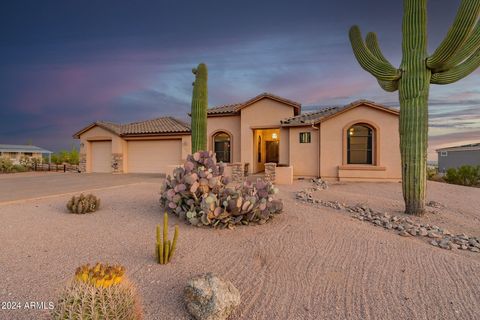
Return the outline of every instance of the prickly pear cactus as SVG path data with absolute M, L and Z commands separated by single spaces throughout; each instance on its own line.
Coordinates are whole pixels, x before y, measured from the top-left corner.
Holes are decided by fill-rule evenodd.
M 229 181 L 223 174 L 224 164 L 216 164 L 215 155 L 211 152 L 202 151 L 189 155 L 183 167 L 175 169 L 173 176 L 168 176 L 162 185 L 160 203 L 167 212 L 175 214 L 181 218 L 187 220 L 190 224 L 198 226 L 209 226 L 221 228 L 232 228 L 236 225 L 247 225 L 253 222 L 262 224 L 283 210 L 283 204 L 281 200 L 276 200 L 272 197 L 279 191 L 271 183 L 260 180 L 254 183 L 247 182 L 238 186 L 227 186 Z
M 141 304 L 135 287 L 124 275 L 124 268 L 120 266 L 116 266 L 97 264 L 92 268 L 88 265 L 77 268 L 75 276 L 60 293 L 54 308 L 51 313 L 52 319 L 128 319 L 137 320 L 143 318 Z
M 85 195 L 81 194 L 78 196 L 73 196 L 67 203 L 67 209 L 72 213 L 81 214 L 90 213 L 95 211 L 99 208 L 100 204 L 100 199 L 95 196 L 91 194 Z

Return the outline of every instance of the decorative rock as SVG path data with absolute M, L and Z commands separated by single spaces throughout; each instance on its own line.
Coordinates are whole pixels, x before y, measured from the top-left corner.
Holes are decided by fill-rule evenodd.
M 436 233 L 431 231 L 432 232 L 428 232 L 428 237 L 431 238 L 441 238 L 442 236 Z
M 480 252 L 480 249 L 476 247 L 470 247 L 469 250 L 473 252 L 478 252 L 476 253 Z
M 240 305 L 240 293 L 231 282 L 223 280 L 211 273 L 207 273 L 193 278 L 189 280 L 187 285 L 184 290 L 184 299 L 187 305 L 187 309 L 193 317 L 198 320 L 223 320 L 228 318 L 228 317 L 235 308 Z
M 427 236 L 428 234 L 428 232 L 426 228 L 422 227 L 419 229 L 419 233 L 417 233 L 421 236 Z
M 412 235 L 404 230 L 403 230 L 398 233 L 398 234 L 404 237 L 409 237 Z
M 438 246 L 438 242 L 435 240 L 431 240 L 430 243 L 431 245 L 439 247 Z
M 452 247 L 450 241 L 445 239 L 442 239 L 439 244 L 440 247 L 444 249 L 452 249 Z
M 416 236 L 417 234 L 417 230 L 413 228 L 411 229 L 409 229 L 408 232 L 409 233 L 413 236 Z

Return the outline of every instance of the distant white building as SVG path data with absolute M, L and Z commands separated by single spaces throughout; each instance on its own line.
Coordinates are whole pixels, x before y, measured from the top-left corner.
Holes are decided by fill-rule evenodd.
M 457 168 L 463 165 L 470 165 L 475 166 L 480 165 L 480 143 L 471 144 L 445 148 L 437 149 L 436 151 L 438 154 L 438 168 L 439 172 L 445 172 L 450 168 Z
M 19 164 L 21 158 L 24 156 L 31 158 L 36 158 L 42 161 L 44 155 L 48 155 L 50 160 L 50 156 L 53 152 L 36 146 L 28 145 L 18 145 L 0 144 L 0 157 L 4 157 L 8 158 L 15 164 Z

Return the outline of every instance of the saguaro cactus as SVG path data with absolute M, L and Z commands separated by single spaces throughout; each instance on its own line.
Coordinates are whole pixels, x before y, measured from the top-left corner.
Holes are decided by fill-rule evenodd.
M 207 67 L 204 63 L 200 63 L 197 68 L 192 70 L 193 74 L 195 74 L 195 80 L 193 84 L 193 89 L 191 110 L 192 124 L 191 128 L 192 132 L 192 154 L 198 151 L 207 149 L 207 119 L 208 97 L 208 90 L 207 86 L 208 76 Z
M 364 42 L 359 29 L 354 25 L 350 30 L 349 35 L 354 54 L 363 69 L 375 76 L 383 89 L 389 92 L 399 91 L 400 111 L 400 145 L 402 169 L 402 179 L 403 195 L 405 202 L 405 213 L 421 216 L 424 212 L 426 187 L 426 172 L 428 125 L 428 98 L 430 84 L 449 84 L 464 78 L 476 69 L 480 64 L 480 27 L 478 20 L 480 9 L 480 0 L 462 0 L 453 24 L 446 37 L 432 55 L 428 56 L 426 27 L 427 17 L 427 0 L 404 0 L 404 11 L 402 32 L 403 36 L 402 45 L 402 61 L 399 69 L 394 68 L 383 55 L 379 47 L 375 33 L 368 33 Z

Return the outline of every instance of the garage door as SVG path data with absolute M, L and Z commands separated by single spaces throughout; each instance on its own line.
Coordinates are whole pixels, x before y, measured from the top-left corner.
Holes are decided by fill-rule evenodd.
M 92 172 L 112 172 L 111 165 L 111 154 L 112 150 L 111 141 L 96 141 L 91 143 L 91 154 L 92 168 Z
M 128 141 L 128 171 L 132 173 L 163 173 L 167 172 L 167 166 L 180 164 L 182 163 L 181 156 L 182 144 L 180 139 L 174 140 L 160 140 L 138 141 Z

